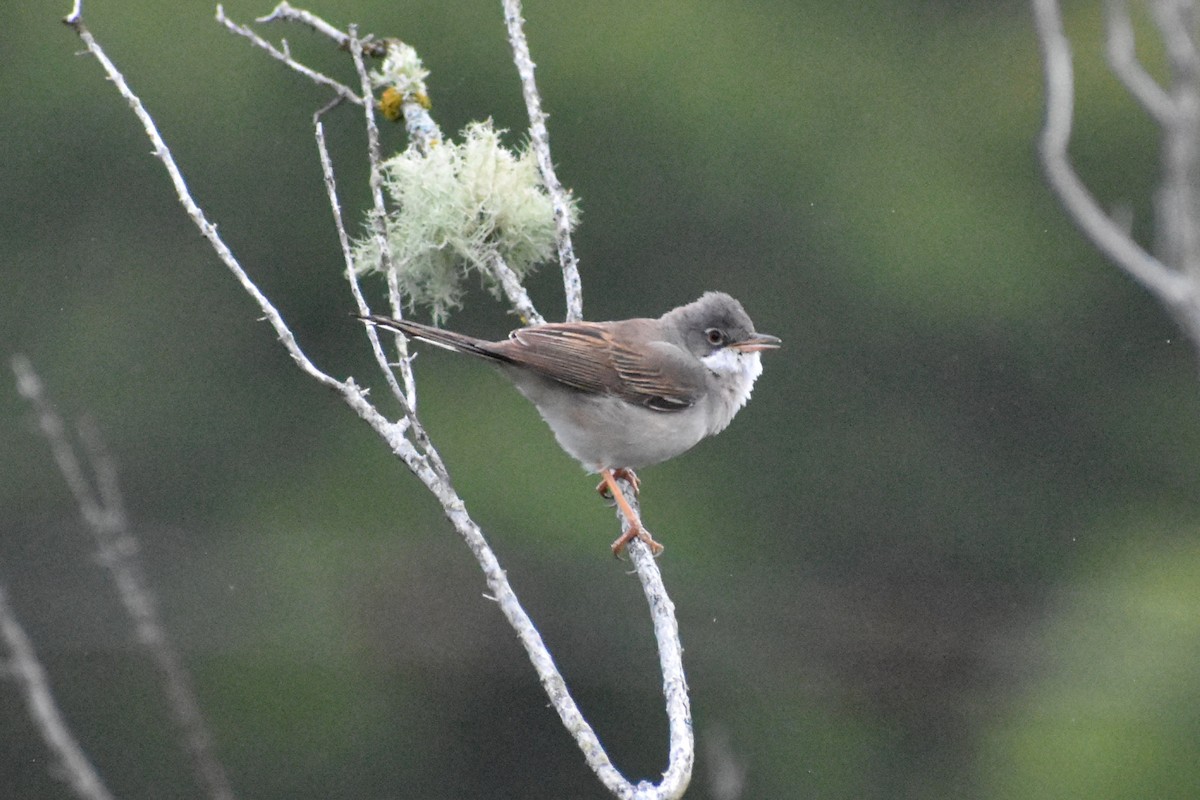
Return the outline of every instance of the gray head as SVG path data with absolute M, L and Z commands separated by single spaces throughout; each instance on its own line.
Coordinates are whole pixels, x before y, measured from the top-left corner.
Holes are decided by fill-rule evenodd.
M 739 301 L 724 293 L 710 291 L 701 296 L 698 300 L 670 311 L 661 318 L 663 323 L 679 332 L 687 349 L 701 359 L 727 348 L 743 352 L 752 352 L 779 347 L 779 340 L 773 336 L 756 333 L 752 322 Z

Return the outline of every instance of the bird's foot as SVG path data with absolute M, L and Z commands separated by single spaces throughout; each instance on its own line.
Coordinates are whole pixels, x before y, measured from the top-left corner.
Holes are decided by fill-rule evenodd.
M 629 502 L 617 480 L 622 479 L 628 482 L 636 493 L 639 482 L 632 470 L 623 469 L 601 471 L 603 482 L 598 489 L 603 496 L 610 497 L 619 508 L 628 526 L 623 533 L 611 546 L 614 556 L 619 558 L 629 542 L 636 538 L 645 543 L 655 557 L 663 551 L 663 546 L 656 542 L 642 524 L 638 513 Z
M 617 539 L 612 543 L 611 547 L 614 557 L 620 558 L 628 543 L 637 538 L 647 546 L 654 557 L 658 557 L 664 550 L 664 546 L 655 541 L 647 530 L 639 524 L 632 525 Z
M 630 485 L 635 496 L 640 494 L 640 481 L 633 469 L 621 468 L 611 470 L 612 480 L 626 480 Z M 597 486 L 597 492 L 604 498 L 611 501 L 614 498 L 608 482 L 605 478 Z

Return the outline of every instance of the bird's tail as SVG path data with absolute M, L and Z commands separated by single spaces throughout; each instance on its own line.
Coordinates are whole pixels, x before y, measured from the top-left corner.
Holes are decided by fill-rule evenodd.
M 413 321 L 374 315 L 365 315 L 358 318 L 383 328 L 400 332 L 409 337 L 423 341 L 457 352 L 465 353 L 493 361 L 508 361 L 505 357 L 495 351 L 488 341 Z

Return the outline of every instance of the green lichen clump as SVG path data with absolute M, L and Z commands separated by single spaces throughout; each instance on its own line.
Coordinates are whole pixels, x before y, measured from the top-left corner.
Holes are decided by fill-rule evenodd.
M 465 276 L 474 270 L 496 294 L 500 290 L 489 264 L 498 255 L 521 280 L 531 273 L 538 263 L 551 259 L 555 251 L 555 226 L 552 204 L 541 183 L 534 155 L 528 146 L 514 153 L 501 145 L 499 132 L 488 122 L 470 124 L 463 132 L 461 143 L 443 142 L 424 151 L 414 146 L 384 162 L 385 187 L 395 208 L 384 221 L 391 263 L 408 307 L 427 306 L 436 322 L 460 304 Z M 369 234 L 356 244 L 355 267 L 359 273 L 382 271 L 386 265 L 380 254 L 377 237 Z

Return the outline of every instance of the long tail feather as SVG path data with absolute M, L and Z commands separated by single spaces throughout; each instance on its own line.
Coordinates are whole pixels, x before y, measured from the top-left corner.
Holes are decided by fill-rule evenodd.
M 494 361 L 508 361 L 505 357 L 496 352 L 488 341 L 408 320 L 397 319 L 376 315 L 358 316 L 362 320 L 393 331 L 398 331 L 411 338 L 417 339 L 453 351 L 472 355 Z

